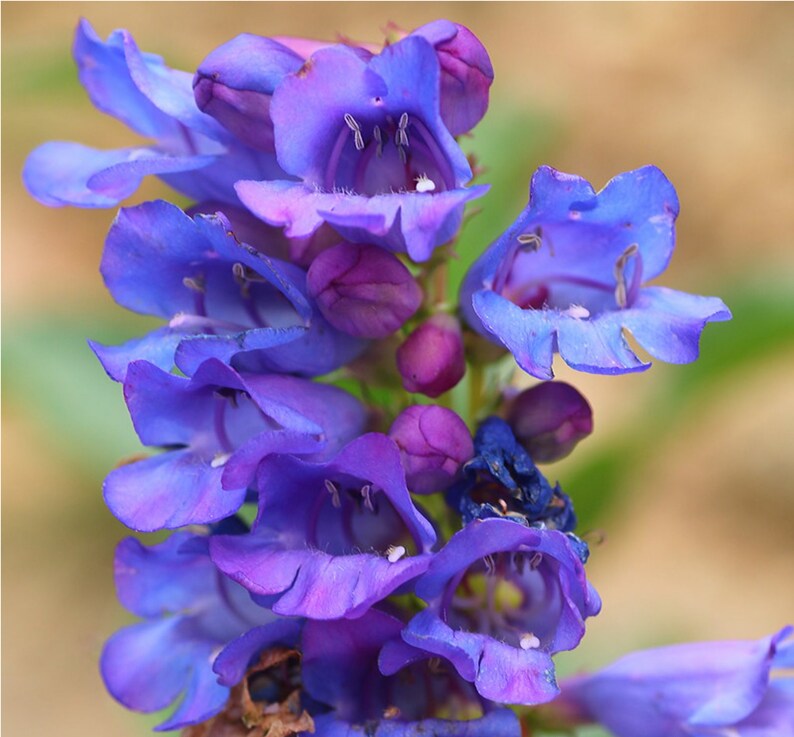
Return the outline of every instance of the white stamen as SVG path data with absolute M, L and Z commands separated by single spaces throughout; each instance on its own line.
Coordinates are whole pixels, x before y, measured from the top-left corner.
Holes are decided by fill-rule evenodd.
M 525 233 L 517 236 L 517 241 L 523 246 L 528 247 L 526 249 L 534 252 L 539 250 L 542 244 L 542 241 L 539 235 L 535 233 Z
M 524 633 L 521 637 L 519 642 L 521 649 L 525 650 L 538 648 L 541 644 L 539 639 L 532 633 Z
M 217 453 L 209 465 L 214 468 L 222 467 L 228 461 L 232 454 L 230 453 Z
M 434 182 L 423 172 L 421 175 L 415 178 L 416 186 L 416 192 L 422 193 L 431 192 L 435 190 L 436 186 Z
M 184 286 L 194 291 L 201 292 L 205 292 L 204 282 L 203 278 L 200 276 L 195 278 L 191 277 L 185 277 L 182 282 Z
M 406 555 L 406 550 L 404 546 L 400 545 L 396 546 L 391 546 L 386 550 L 387 558 L 390 563 L 395 563 L 399 560 Z
M 534 554 L 530 561 L 530 568 L 534 570 L 538 568 L 543 559 L 543 555 L 539 552 Z

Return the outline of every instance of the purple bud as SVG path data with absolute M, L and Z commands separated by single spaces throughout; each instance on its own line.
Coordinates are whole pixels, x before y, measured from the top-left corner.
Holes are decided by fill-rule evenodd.
M 467 27 L 444 20 L 437 20 L 413 31 L 411 35 L 418 35 L 429 41 L 436 50 L 441 69 L 441 117 L 452 135 L 459 135 L 468 131 L 476 125 L 486 112 L 489 100 L 489 90 L 494 78 L 494 71 L 488 54 L 484 46 Z
M 517 438 L 536 462 L 551 462 L 562 458 L 569 454 L 579 441 L 591 433 L 593 428 L 592 411 L 586 399 L 571 385 L 557 381 L 548 381 L 533 387 L 519 394 L 513 402 L 507 419 Z
M 461 379 L 465 372 L 464 346 L 459 322 L 452 316 L 445 314 L 436 314 L 413 331 L 396 352 L 397 367 L 402 377 L 404 387 L 407 391 L 421 393 L 431 397 L 436 397 L 455 386 Z
M 311 296 L 317 301 L 320 311 L 332 326 L 353 336 L 368 338 L 384 338 L 400 328 L 416 311 L 422 302 L 422 291 L 408 270 L 393 254 L 375 246 L 344 242 L 318 254 L 308 271 L 307 284 Z
M 402 464 L 405 469 L 407 485 L 410 491 L 419 494 L 427 494 L 445 490 L 453 480 L 461 465 L 473 457 L 474 449 L 471 434 L 462 419 L 453 411 L 440 406 L 428 405 L 415 405 L 407 408 L 396 418 L 388 434 L 400 448 Z
M 213 117 L 244 143 L 263 151 L 274 152 L 273 125 L 270 115 L 270 102 L 274 89 L 286 75 L 301 68 L 304 60 L 296 53 L 274 40 L 250 34 L 241 34 L 210 53 L 200 65 L 193 82 L 195 100 L 200 109 Z

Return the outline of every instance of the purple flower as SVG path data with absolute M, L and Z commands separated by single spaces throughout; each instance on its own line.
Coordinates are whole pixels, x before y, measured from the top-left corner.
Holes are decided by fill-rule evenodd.
M 462 333 L 458 320 L 450 315 L 439 313 L 431 317 L 414 330 L 397 350 L 396 359 L 398 370 L 402 378 L 402 383 L 406 391 L 419 393 L 435 398 L 456 386 L 463 377 L 466 369 Z
M 558 381 L 541 383 L 522 392 L 510 402 L 508 422 L 518 440 L 536 462 L 551 462 L 567 456 L 580 441 L 591 433 L 593 428 L 592 411 L 586 399 L 571 385 Z
M 364 412 L 358 401 L 338 388 L 288 376 L 239 374 L 216 360 L 207 360 L 190 380 L 170 374 L 143 360 L 131 363 L 124 384 L 124 393 L 136 432 L 144 445 L 169 447 L 165 452 L 120 467 L 110 473 L 104 484 L 105 501 L 115 516 L 131 528 L 145 531 L 218 521 L 234 513 L 243 502 L 260 460 L 272 453 L 295 453 L 314 458 L 327 458 L 363 430 Z
M 566 535 L 554 530 L 529 528 L 506 519 L 488 519 L 473 522 L 454 535 L 443 549 L 436 554 L 427 572 L 416 584 L 416 592 L 430 605 L 410 621 L 402 633 L 403 640 L 410 646 L 449 660 L 463 679 L 473 683 L 483 697 L 498 702 L 514 704 L 536 704 L 552 700 L 558 693 L 551 654 L 577 647 L 585 632 L 584 618 L 596 615 L 600 609 L 600 599 L 586 578 L 583 565 Z
M 317 736 L 322 737 L 418 737 L 423 734 L 450 737 L 519 737 L 520 728 L 517 718 L 507 710 L 487 711 L 480 720 L 450 721 L 461 714 L 468 718 L 482 709 L 483 704 L 469 684 L 442 666 L 430 668 L 426 657 L 421 657 L 399 668 L 396 674 L 385 676 L 379 671 L 379 657 L 390 643 L 399 642 L 403 622 L 389 614 L 373 609 L 357 620 L 309 621 L 305 626 L 302 639 L 304 688 L 317 702 L 331 707 L 333 712 L 316 718 Z M 444 712 L 446 719 L 436 718 Z
M 271 456 L 261 463 L 256 481 L 259 492 L 259 513 L 250 536 L 216 536 L 211 544 L 212 558 L 221 570 L 255 594 L 281 596 L 273 606 L 273 612 L 319 619 L 352 618 L 362 616 L 371 606 L 426 570 L 436 535 L 431 525 L 416 509 L 407 490 L 398 448 L 387 436 L 371 433 L 353 440 L 332 459 L 324 463 L 311 463 L 286 455 Z
M 445 126 L 440 113 L 440 63 L 433 45 L 420 36 L 409 36 L 371 57 L 361 50 L 339 45 L 316 50 L 300 71 L 285 78 L 273 93 L 270 111 L 274 125 L 277 157 L 284 170 L 302 181 L 241 181 L 236 188 L 241 201 L 255 214 L 271 224 L 285 226 L 288 237 L 307 237 L 327 221 L 349 241 L 378 245 L 392 251 L 405 252 L 416 261 L 427 260 L 435 248 L 449 240 L 460 226 L 465 202 L 485 193 L 485 187 L 462 188 L 472 175 L 467 159 Z
M 169 371 L 175 364 L 187 375 L 194 373 L 203 360 L 213 357 L 245 370 L 288 372 L 314 376 L 337 368 L 362 350 L 365 343 L 331 328 L 307 296 L 304 271 L 294 266 L 268 257 L 251 247 L 239 242 L 223 214 L 188 216 L 177 207 L 162 200 L 122 209 L 108 234 L 100 270 L 116 302 L 134 311 L 164 317 L 169 324 L 121 346 L 109 347 L 91 344 L 106 370 L 115 380 L 122 380 L 130 360 L 146 359 Z
M 144 176 L 155 174 L 184 194 L 196 200 L 218 200 L 228 203 L 238 202 L 232 186 L 239 179 L 268 179 L 285 177 L 273 154 L 254 150 L 236 139 L 213 118 L 201 112 L 194 101 L 190 74 L 168 68 L 160 57 L 140 52 L 129 32 L 122 30 L 113 31 L 107 42 L 101 40 L 87 21 L 83 20 L 77 27 L 73 50 L 81 81 L 95 106 L 100 110 L 119 119 L 141 136 L 156 140 L 152 145 L 103 151 L 76 143 L 59 141 L 46 143 L 31 153 L 25 165 L 24 180 L 30 192 L 42 203 L 52 206 L 112 207 L 135 192 Z
M 219 574 L 208 556 L 206 538 L 179 532 L 158 545 L 146 547 L 132 537 L 122 541 L 116 550 L 115 577 L 119 597 L 124 607 L 145 620 L 118 631 L 106 642 L 101 659 L 102 675 L 111 694 L 127 708 L 145 712 L 164 710 L 181 696 L 178 708 L 156 729 L 171 730 L 204 721 L 222 709 L 230 689 L 218 683 L 212 665 L 221 648 L 248 630 L 258 627 L 260 648 L 266 644 L 290 644 L 298 638 L 299 626 L 296 621 L 281 620 L 266 609 L 255 604 L 243 588 Z
M 428 494 L 444 490 L 452 483 L 462 464 L 471 459 L 474 453 L 474 449 L 471 434 L 462 419 L 453 411 L 444 407 L 432 405 L 414 405 L 407 408 L 396 418 L 389 431 L 389 435 L 399 447 L 408 487 L 413 493 Z
M 731 313 L 718 298 L 696 296 L 656 286 L 642 286 L 665 270 L 674 247 L 674 222 L 679 210 L 675 189 L 660 170 L 649 166 L 614 177 L 599 194 L 583 179 L 542 166 L 532 177 L 529 204 L 512 226 L 474 263 L 463 284 L 460 305 L 471 327 L 508 348 L 525 371 L 541 379 L 552 378 L 552 358 L 556 350 L 573 369 L 612 375 L 649 367 L 635 355 L 621 333 L 627 329 L 644 349 L 657 359 L 681 364 L 697 359 L 699 338 L 706 322 L 728 320 Z
M 737 737 L 782 737 L 790 734 L 794 720 L 794 677 L 774 678 L 773 670 L 794 668 L 794 642 L 790 638 L 794 628 L 786 627 L 774 635 L 755 641 L 739 641 L 690 643 L 631 653 L 595 674 L 574 677 L 563 682 L 561 699 L 549 707 L 569 719 L 581 722 L 598 721 L 619 737 L 712 737 L 716 735 L 731 735 Z
M 396 331 L 416 312 L 422 302 L 422 291 L 407 268 L 393 255 L 377 247 L 359 244 L 342 243 L 320 253 L 314 260 L 307 274 L 307 285 L 309 293 L 316 301 L 322 314 L 334 328 L 354 336 L 366 338 L 384 338 Z

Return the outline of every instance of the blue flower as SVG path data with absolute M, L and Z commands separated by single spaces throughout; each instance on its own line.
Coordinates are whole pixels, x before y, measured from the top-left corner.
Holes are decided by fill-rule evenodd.
M 473 522 L 454 535 L 443 549 L 435 555 L 428 570 L 416 583 L 416 593 L 430 605 L 410 621 L 401 634 L 406 645 L 449 660 L 462 678 L 474 684 L 480 695 L 495 702 L 514 704 L 537 704 L 549 701 L 558 694 L 551 654 L 577 647 L 585 632 L 584 619 L 600 612 L 600 599 L 586 578 L 582 562 L 565 534 L 554 530 L 529 528 L 505 519 L 489 519 Z M 401 658 L 393 657 L 392 668 Z
M 254 150 L 238 140 L 214 119 L 200 111 L 194 99 L 191 74 L 168 68 L 159 56 L 141 53 L 128 31 L 115 30 L 106 42 L 101 40 L 87 21 L 82 20 L 76 31 L 73 51 L 83 85 L 97 109 L 120 120 L 140 135 L 156 140 L 152 145 L 102 151 L 78 143 L 57 141 L 44 144 L 31 153 L 25 165 L 24 180 L 29 190 L 40 202 L 52 206 L 112 207 L 133 193 L 146 175 L 155 174 L 179 191 L 196 200 L 212 200 L 239 204 L 232 186 L 240 179 L 280 178 L 284 176 L 273 154 Z
M 171 730 L 204 721 L 222 710 L 229 694 L 229 687 L 219 684 L 212 667 L 219 652 L 227 643 L 253 628 L 258 628 L 258 646 L 294 644 L 299 633 L 299 622 L 282 619 L 252 601 L 244 589 L 218 573 L 207 554 L 207 538 L 179 532 L 160 544 L 147 548 L 131 537 L 119 543 L 115 561 L 115 577 L 119 598 L 127 609 L 146 620 L 118 631 L 106 642 L 101 659 L 102 675 L 111 694 L 128 708 L 144 712 L 153 712 L 166 708 L 181 696 L 179 707 L 156 729 Z
M 115 300 L 128 309 L 165 318 L 168 324 L 121 346 L 90 344 L 111 377 L 122 381 L 129 361 L 144 358 L 169 371 L 175 364 L 188 376 L 194 373 L 203 360 L 211 357 L 250 371 L 271 371 L 313 375 L 328 373 L 359 354 L 366 342 L 331 328 L 306 292 L 306 273 L 296 266 L 273 259 L 238 240 L 227 218 L 220 213 L 190 217 L 170 202 L 156 201 L 121 209 L 108 235 L 101 265 L 104 280 Z
M 617 374 L 646 369 L 649 365 L 636 356 L 622 335 L 625 329 L 656 359 L 682 364 L 697 359 L 700 334 L 707 322 L 730 319 L 730 312 L 718 298 L 696 296 L 657 286 L 643 286 L 665 270 L 674 247 L 674 222 L 679 209 L 676 191 L 659 169 L 649 166 L 614 177 L 599 194 L 583 179 L 542 166 L 531 179 L 529 204 L 512 226 L 478 259 L 467 275 L 461 291 L 461 308 L 472 328 L 509 349 L 522 369 L 541 379 L 552 378 L 552 356 L 557 351 L 572 368 L 595 373 Z
M 306 237 L 327 222 L 347 239 L 406 253 L 417 262 L 428 259 L 435 248 L 449 240 L 460 226 L 465 202 L 483 194 L 485 187 L 463 188 L 472 175 L 467 159 L 445 126 L 440 111 L 440 63 L 435 49 L 427 39 L 412 34 L 373 56 L 343 45 L 321 48 L 312 55 L 300 71 L 285 78 L 275 90 L 270 110 L 274 125 L 276 153 L 281 167 L 300 181 L 241 181 L 236 188 L 240 199 L 253 213 L 272 225 L 285 226 L 288 237 Z
M 130 528 L 145 531 L 218 521 L 234 513 L 243 502 L 260 460 L 272 453 L 294 453 L 324 459 L 364 429 L 364 410 L 356 399 L 338 388 L 288 376 L 240 374 L 212 358 L 204 363 L 191 379 L 170 374 L 145 361 L 133 362 L 128 369 L 123 391 L 137 433 L 145 446 L 167 446 L 166 452 L 121 466 L 109 474 L 104 483 L 105 500 L 114 515 Z
M 259 491 L 259 513 L 251 534 L 243 536 L 216 536 L 211 543 L 212 558 L 221 570 L 257 595 L 281 595 L 273 606 L 275 613 L 321 619 L 362 616 L 371 606 L 427 570 L 436 536 L 432 526 L 415 507 L 408 492 L 397 445 L 385 435 L 372 433 L 356 438 L 326 463 L 311 463 L 286 455 L 274 455 L 260 463 L 256 485 Z
M 775 634 L 757 641 L 737 641 L 690 643 L 631 653 L 593 675 L 577 676 L 562 682 L 561 701 L 550 706 L 570 720 L 581 722 L 600 722 L 618 737 L 711 737 L 726 735 L 738 737 L 783 737 L 791 734 L 794 723 L 794 678 L 775 675 L 774 671 L 794 668 L 794 642 L 790 639 L 794 628 L 786 627 Z

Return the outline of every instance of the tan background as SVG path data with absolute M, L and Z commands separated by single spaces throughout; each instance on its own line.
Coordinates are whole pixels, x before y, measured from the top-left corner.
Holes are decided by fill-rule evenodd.
M 567 659 L 567 667 L 603 663 L 630 648 L 674 640 L 760 636 L 794 618 L 794 418 L 792 304 L 794 289 L 794 101 L 793 90 L 794 7 L 789 4 L 613 4 L 427 3 L 3 3 L 2 67 L 4 415 L 3 520 L 3 726 L 10 737 L 46 734 L 74 737 L 144 734 L 147 721 L 127 714 L 105 694 L 95 666 L 103 639 L 126 619 L 113 597 L 111 575 L 112 549 L 124 531 L 103 508 L 98 485 L 115 458 L 139 449 L 121 414 L 118 393 L 81 347 L 84 337 L 132 326 L 105 294 L 96 270 L 112 210 L 46 209 L 25 196 L 18 177 L 26 152 L 47 139 L 78 140 L 100 146 L 128 145 L 135 137 L 93 109 L 81 93 L 68 54 L 76 18 L 86 15 L 104 37 L 116 26 L 131 29 L 141 48 L 162 54 L 171 65 L 192 70 L 210 49 L 240 32 L 332 38 L 336 30 L 358 40 L 376 40 L 389 19 L 408 29 L 440 16 L 468 25 L 489 48 L 497 75 L 489 117 L 467 147 L 474 150 L 482 140 L 484 164 L 515 169 L 515 186 L 494 189 L 485 201 L 482 230 L 493 237 L 510 221 L 488 218 L 489 208 L 514 214 L 523 203 L 527 178 L 540 162 L 584 175 L 599 187 L 616 173 L 648 163 L 658 164 L 676 184 L 682 203 L 678 251 L 664 284 L 726 297 L 749 289 L 763 307 L 708 329 L 703 352 L 727 356 L 685 396 L 675 388 L 696 369 L 656 365 L 649 373 L 621 378 L 581 376 L 559 370 L 592 399 L 597 433 L 569 460 L 549 470 L 577 498 L 605 458 L 623 468 L 611 509 L 596 522 L 608 541 L 595 549 L 589 571 L 606 604 L 581 648 Z M 152 182 L 135 199 L 166 195 L 166 189 Z M 784 326 L 770 337 L 766 320 Z

